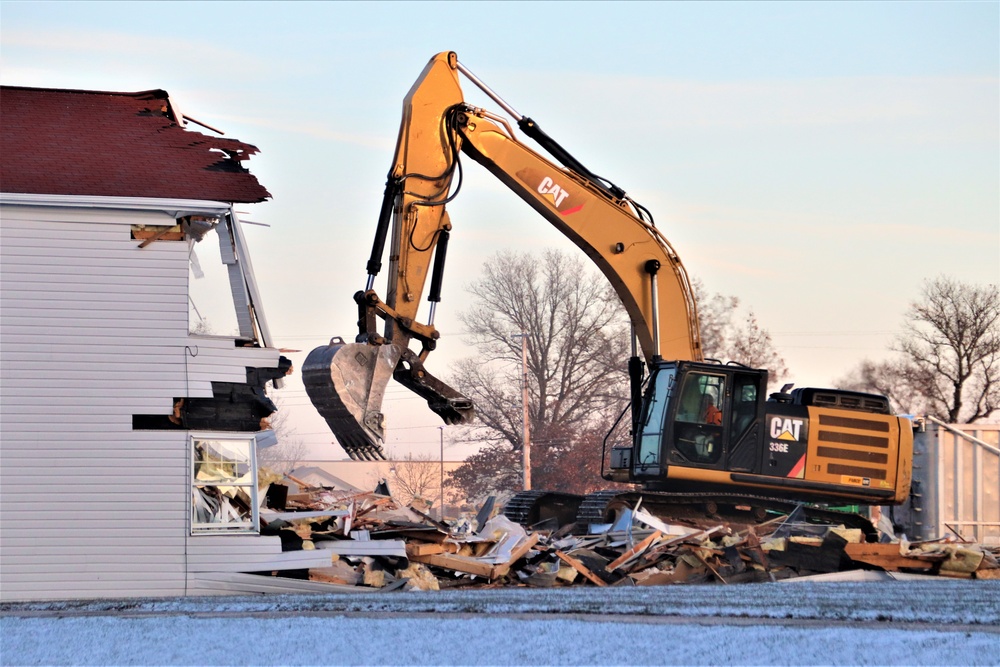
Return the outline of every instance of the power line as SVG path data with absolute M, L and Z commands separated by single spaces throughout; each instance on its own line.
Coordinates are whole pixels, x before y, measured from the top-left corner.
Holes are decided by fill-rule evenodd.
M 328 341 L 332 338 L 330 334 L 317 334 L 313 335 L 307 334 L 285 335 L 272 332 L 272 339 L 277 340 L 308 340 L 317 341 L 317 346 L 323 345 L 324 341 Z M 440 338 L 446 338 L 450 336 L 460 337 L 462 334 L 456 333 L 447 333 L 441 332 Z M 301 350 L 302 353 L 307 350 Z
M 865 336 L 888 335 L 895 335 L 901 333 L 901 331 L 809 331 L 769 331 L 772 335 L 795 336 L 809 336 L 826 337 L 849 336 Z

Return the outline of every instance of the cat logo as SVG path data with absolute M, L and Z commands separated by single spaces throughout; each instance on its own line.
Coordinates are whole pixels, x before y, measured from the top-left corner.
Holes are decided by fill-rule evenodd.
M 545 195 L 552 201 L 554 207 L 559 208 L 563 201 L 568 197 L 569 193 L 553 181 L 550 177 L 546 176 L 542 180 L 537 189 L 538 193 Z
M 772 438 L 780 440 L 791 441 L 798 441 L 801 433 L 804 420 L 781 417 L 771 417 L 770 434 Z
M 558 183 L 553 177 L 533 168 L 526 168 L 515 173 L 524 185 L 535 192 L 562 216 L 566 216 L 580 211 L 583 207 L 583 197 L 579 195 L 574 196 L 566 185 Z

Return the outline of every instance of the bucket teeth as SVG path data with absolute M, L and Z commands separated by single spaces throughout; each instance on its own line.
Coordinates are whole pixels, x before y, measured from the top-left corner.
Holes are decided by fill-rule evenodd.
M 341 338 L 334 338 L 329 345 L 316 348 L 307 356 L 302 369 L 303 384 L 313 405 L 324 418 L 343 449 L 353 460 L 385 460 L 383 449 L 385 434 L 384 416 L 380 410 L 389 379 L 393 378 L 425 399 L 431 409 L 449 424 L 467 424 L 475 417 L 472 401 L 427 372 L 417 355 L 403 346 L 396 344 L 345 343 Z
M 402 350 L 398 346 L 389 344 L 375 346 L 363 343 L 344 343 L 342 339 L 334 338 L 329 345 L 316 348 L 307 356 L 302 369 L 303 382 L 310 400 L 326 421 L 342 447 L 353 460 L 386 460 L 382 446 L 384 440 L 384 418 L 380 410 L 387 385 L 400 358 Z

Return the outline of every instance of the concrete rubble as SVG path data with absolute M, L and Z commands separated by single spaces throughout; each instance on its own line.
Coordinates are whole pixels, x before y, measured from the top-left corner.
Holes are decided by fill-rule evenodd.
M 1000 546 L 973 544 L 954 538 L 918 543 L 886 538 L 880 543 L 865 542 L 861 530 L 799 523 L 794 513 L 751 526 L 735 526 L 710 519 L 665 523 L 640 508 L 625 512 L 615 524 L 525 528 L 509 520 L 489 503 L 476 515 L 442 522 L 433 518 L 418 500 L 406 507 L 387 494 L 308 488 L 288 496 L 286 487 L 272 484 L 260 513 L 263 534 L 280 536 L 283 550 L 320 549 L 330 551 L 330 566 L 302 571 L 262 573 L 369 589 L 394 590 L 436 590 L 458 587 L 481 587 L 652 586 L 672 584 L 767 582 L 817 576 L 858 577 L 874 572 L 972 579 L 1000 579 Z

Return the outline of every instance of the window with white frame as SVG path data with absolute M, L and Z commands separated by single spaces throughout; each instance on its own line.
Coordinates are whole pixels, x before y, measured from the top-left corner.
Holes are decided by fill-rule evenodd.
M 190 439 L 192 454 L 192 504 L 191 527 L 192 533 L 223 532 L 230 533 L 235 532 L 256 533 L 258 528 L 257 474 L 255 456 L 255 439 L 251 437 L 229 437 L 221 435 L 201 436 L 193 435 Z

